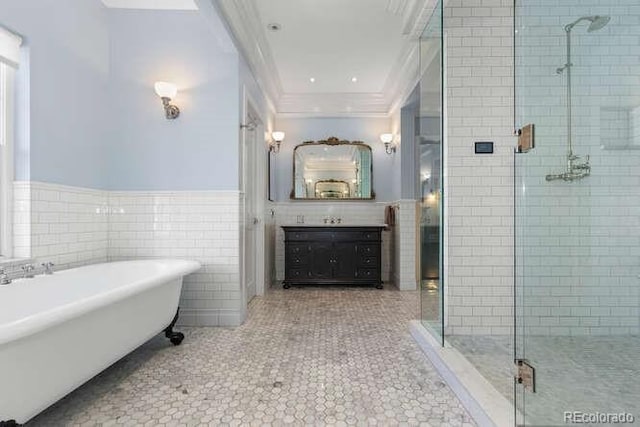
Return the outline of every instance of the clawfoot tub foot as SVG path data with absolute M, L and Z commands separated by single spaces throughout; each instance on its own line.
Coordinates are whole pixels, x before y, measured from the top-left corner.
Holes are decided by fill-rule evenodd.
M 10 420 L 6 421 L 0 421 L 0 427 L 16 427 L 21 425 L 14 420 Z
M 169 325 L 164 331 L 165 337 L 169 339 L 171 343 L 175 346 L 177 346 L 181 344 L 184 338 L 184 334 L 179 332 L 174 331 L 173 328 L 179 316 L 179 307 L 172 321 Z

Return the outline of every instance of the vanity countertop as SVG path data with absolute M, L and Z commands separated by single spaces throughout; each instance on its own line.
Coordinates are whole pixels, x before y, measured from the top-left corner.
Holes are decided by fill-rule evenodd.
M 283 228 L 335 228 L 341 227 L 350 228 L 387 228 L 387 224 L 379 224 L 381 223 L 373 224 L 361 224 L 339 223 L 329 224 L 319 223 L 316 224 L 312 223 L 305 223 L 301 224 L 288 224 L 280 226 Z

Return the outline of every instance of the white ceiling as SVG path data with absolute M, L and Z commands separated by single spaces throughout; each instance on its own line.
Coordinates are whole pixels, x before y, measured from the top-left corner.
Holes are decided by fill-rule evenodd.
M 216 0 L 249 64 L 278 115 L 321 115 L 325 116 L 356 115 L 388 115 L 410 92 L 416 83 L 418 54 L 416 41 L 434 8 L 435 0 Z M 282 28 L 275 33 L 267 28 L 272 23 L 278 23 Z M 358 82 L 352 82 L 352 77 L 356 77 Z M 309 82 L 312 76 L 316 82 Z
M 276 66 L 284 93 L 381 93 L 406 39 L 402 34 L 403 28 L 402 17 L 386 10 L 389 0 L 255 0 L 264 32 Z M 269 23 L 281 24 L 281 31 L 273 32 L 266 28 Z M 311 76 L 316 79 L 315 83 L 310 83 Z M 351 82 L 352 77 L 357 77 L 357 82 Z
M 194 0 L 102 0 L 103 4 L 108 8 L 129 9 L 143 9 L 166 10 L 197 10 L 198 8 Z

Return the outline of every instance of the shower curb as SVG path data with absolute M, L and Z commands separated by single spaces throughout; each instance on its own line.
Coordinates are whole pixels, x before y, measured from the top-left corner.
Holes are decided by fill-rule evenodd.
M 515 412 L 512 403 L 498 392 L 475 368 L 460 352 L 445 342 L 444 349 L 440 344 L 418 320 L 410 321 L 410 333 L 420 348 L 464 406 L 479 427 L 513 427 L 515 423 L 514 416 Z

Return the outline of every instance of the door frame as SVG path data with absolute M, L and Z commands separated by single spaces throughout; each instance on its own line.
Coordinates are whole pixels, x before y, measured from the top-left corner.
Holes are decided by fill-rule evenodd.
M 258 119 L 258 123 L 254 132 L 255 136 L 255 143 L 252 149 L 255 160 L 255 170 L 253 175 L 255 195 L 245 194 L 245 185 L 246 177 L 244 163 L 245 154 L 244 150 L 247 143 L 246 139 L 249 135 L 245 128 L 241 128 L 240 143 L 241 181 L 242 185 L 241 190 L 243 199 L 253 198 L 255 213 L 258 222 L 255 226 L 255 243 L 253 253 L 249 254 L 244 244 L 245 238 L 244 232 L 245 228 L 246 214 L 245 206 L 243 204 L 241 221 L 243 225 L 241 234 L 242 252 L 242 262 L 241 275 L 243 307 L 246 311 L 246 284 L 245 279 L 246 257 L 251 256 L 255 259 L 255 266 L 256 296 L 265 295 L 265 262 L 264 258 L 265 232 L 265 209 L 266 187 L 261 184 L 265 182 L 260 178 L 266 175 L 266 158 L 267 152 L 265 144 L 261 144 L 265 130 L 265 118 L 261 115 L 257 105 L 259 105 L 251 95 L 246 85 L 242 86 L 242 125 L 247 124 L 251 115 Z

